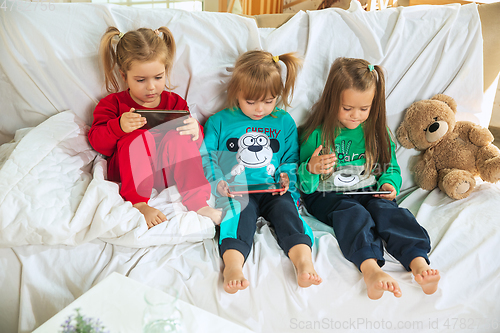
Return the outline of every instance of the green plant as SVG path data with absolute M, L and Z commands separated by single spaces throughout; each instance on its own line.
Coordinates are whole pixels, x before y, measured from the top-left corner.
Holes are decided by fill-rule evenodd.
M 62 329 L 61 333 L 109 333 L 102 324 L 99 319 L 95 319 L 88 317 L 82 315 L 79 308 L 75 309 L 76 314 L 70 315 L 63 324 L 61 324 Z

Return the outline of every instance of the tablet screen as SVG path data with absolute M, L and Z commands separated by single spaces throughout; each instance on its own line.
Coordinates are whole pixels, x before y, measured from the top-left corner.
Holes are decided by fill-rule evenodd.
M 236 194 L 259 193 L 266 193 L 281 192 L 284 190 L 279 183 L 265 183 L 261 184 L 257 184 L 239 185 L 229 185 L 229 192 L 232 194 Z
M 348 195 L 359 195 L 368 194 L 372 195 L 377 194 L 389 194 L 392 192 L 390 191 L 352 191 L 350 192 L 344 192 L 341 194 Z
M 185 110 L 135 110 L 135 112 L 139 113 L 141 116 L 146 118 L 147 124 L 142 127 L 150 129 L 159 126 L 160 124 L 164 124 L 165 128 L 172 129 L 181 126 L 184 119 L 186 119 L 190 115 L 189 111 Z

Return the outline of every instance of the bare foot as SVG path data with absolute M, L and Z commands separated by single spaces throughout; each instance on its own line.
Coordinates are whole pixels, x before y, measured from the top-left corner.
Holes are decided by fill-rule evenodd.
M 308 245 L 304 244 L 297 244 L 290 249 L 288 254 L 297 271 L 297 278 L 299 286 L 305 288 L 311 286 L 312 284 L 319 285 L 322 281 L 321 277 L 317 273 L 314 268 L 312 260 L 311 249 Z
M 244 290 L 249 286 L 249 282 L 244 276 L 242 270 L 236 267 L 225 267 L 223 274 L 224 279 L 223 284 L 224 290 L 228 293 L 233 294 L 240 290 Z
M 440 279 L 440 274 L 438 270 L 430 268 L 426 261 L 423 257 L 417 257 L 411 261 L 410 266 L 412 272 L 414 276 L 415 280 L 421 287 L 424 293 L 429 295 L 434 293 L 438 287 L 438 283 Z
M 362 272 L 367 289 L 367 294 L 369 298 L 375 300 L 381 298 L 384 292 L 388 291 L 393 293 L 395 297 L 401 297 L 402 293 L 398 284 L 396 280 L 382 270 L 378 265 L 375 259 L 367 259 L 361 264 L 360 268 Z
M 249 285 L 249 281 L 245 279 L 243 274 L 242 269 L 245 259 L 242 253 L 237 250 L 233 249 L 227 249 L 223 254 L 223 260 L 225 267 L 223 273 L 223 286 L 224 290 L 228 293 L 233 294 L 240 290 L 246 289 Z
M 145 202 L 141 202 L 133 205 L 133 207 L 134 207 L 140 211 L 144 216 L 148 227 L 148 229 L 163 222 L 167 221 L 167 219 L 165 215 L 159 210 L 150 206 L 146 203 Z
M 322 278 L 318 275 L 314 269 L 311 270 L 313 271 L 307 270 L 306 270 L 301 273 L 298 269 L 297 272 L 298 285 L 301 287 L 305 288 L 311 286 L 312 284 L 317 285 L 318 285 L 322 282 Z
M 207 206 L 200 208 L 197 212 L 197 214 L 208 217 L 217 225 L 221 224 L 222 216 L 222 210 L 213 208 L 209 206 Z

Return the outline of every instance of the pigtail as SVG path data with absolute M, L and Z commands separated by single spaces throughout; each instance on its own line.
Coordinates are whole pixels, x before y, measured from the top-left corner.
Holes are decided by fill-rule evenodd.
M 113 43 L 116 37 L 120 35 L 120 31 L 115 27 L 108 27 L 105 33 L 101 39 L 99 50 L 99 57 L 102 63 L 105 77 L 105 86 L 108 93 L 115 92 L 119 91 L 119 86 L 115 71 L 114 69 L 117 63 L 117 59 L 116 52 L 113 46 Z
M 285 64 L 287 70 L 286 77 L 283 90 L 280 97 L 282 102 L 285 107 L 290 107 L 289 101 L 291 96 L 293 96 L 294 89 L 297 76 L 299 71 L 302 66 L 302 59 L 298 58 L 295 53 L 287 53 L 279 56 L 279 60 Z M 279 67 L 279 62 L 275 64 Z
M 168 53 L 165 60 L 166 68 L 166 75 L 168 83 L 167 82 L 168 87 L 167 88 L 171 89 L 170 76 L 174 61 L 175 60 L 176 46 L 174 37 L 171 31 L 167 27 L 163 26 L 157 29 L 157 31 L 162 33 L 161 37 L 168 50 Z
M 370 113 L 370 116 L 365 127 L 366 163 L 368 170 L 372 170 L 378 163 L 378 166 L 374 173 L 384 172 L 391 161 L 391 139 L 387 129 L 386 116 L 385 85 L 385 79 L 382 67 L 374 65 L 372 70 L 368 70 L 369 75 L 373 75 L 375 83 L 375 93 Z

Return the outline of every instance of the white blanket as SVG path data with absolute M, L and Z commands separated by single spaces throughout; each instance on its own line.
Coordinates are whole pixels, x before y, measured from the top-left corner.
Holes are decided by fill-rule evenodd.
M 0 171 L 0 245 L 6 247 L 30 244 L 57 245 L 77 245 L 99 238 L 108 242 L 133 247 L 142 247 L 163 244 L 175 244 L 186 241 L 195 242 L 215 236 L 215 228 L 213 222 L 208 218 L 189 211 L 181 202 L 181 198 L 175 186 L 165 189 L 159 195 L 154 191 L 149 204 L 161 210 L 168 217 L 168 223 L 163 223 L 148 230 L 143 215 L 128 202 L 124 201 L 120 195 L 118 184 L 105 180 L 106 161 L 96 154 L 90 145 L 87 138 L 88 126 L 71 111 L 66 111 L 53 116 L 29 132 L 23 131 L 23 138 L 18 142 L 5 144 L 0 151 L 0 161 L 4 161 Z

